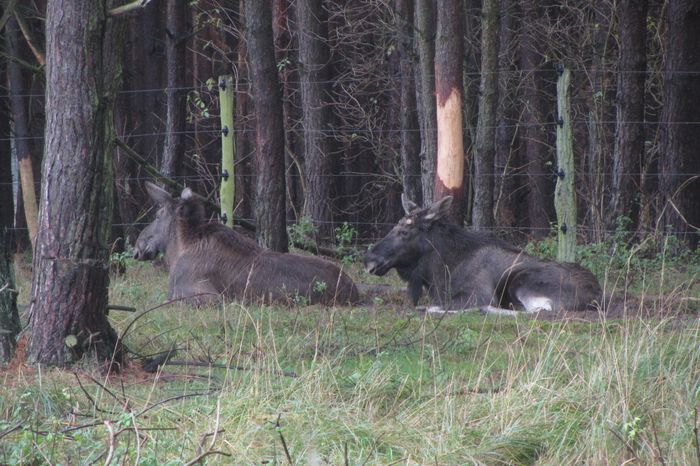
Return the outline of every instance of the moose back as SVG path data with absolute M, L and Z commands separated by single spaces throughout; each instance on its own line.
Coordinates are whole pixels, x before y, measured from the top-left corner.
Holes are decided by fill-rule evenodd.
M 460 310 L 478 307 L 484 312 L 513 315 L 520 309 L 527 312 L 589 309 L 600 302 L 602 292 L 596 277 L 588 270 L 577 264 L 540 260 L 524 253 L 517 248 L 487 233 L 468 231 L 448 221 L 447 216 L 452 200 L 449 196 L 421 209 L 403 195 L 401 200 L 406 214 L 390 232 L 366 253 L 365 268 L 367 272 L 382 276 L 393 267 L 407 284 L 408 294 L 416 305 L 426 290 L 430 306 L 446 310 Z
M 221 294 L 238 300 L 271 302 L 321 304 L 329 305 L 354 303 L 359 300 L 358 291 L 353 281 L 333 263 L 317 257 L 274 252 L 261 247 L 254 241 L 224 225 L 207 220 L 203 203 L 196 199 L 190 189 L 185 189 L 180 198 L 173 198 L 168 192 L 153 184 L 147 182 L 146 187 L 150 197 L 159 205 L 155 220 L 142 231 L 137 240 L 134 255 L 138 260 L 150 260 L 160 252 L 164 252 L 169 271 L 168 298 L 182 298 L 199 305 Z

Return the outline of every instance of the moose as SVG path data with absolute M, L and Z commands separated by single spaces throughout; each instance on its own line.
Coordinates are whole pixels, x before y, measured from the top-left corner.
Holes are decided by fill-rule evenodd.
M 175 198 L 166 191 L 153 183 L 146 183 L 146 189 L 150 197 L 159 206 L 154 221 L 144 228 L 136 242 L 134 257 L 138 260 L 151 260 L 159 253 L 164 253 L 169 270 L 168 299 L 182 298 L 187 302 L 198 305 L 205 304 L 220 295 L 245 301 L 278 302 L 284 303 L 297 302 L 328 305 L 356 303 L 359 299 L 359 293 L 352 279 L 333 263 L 318 257 L 270 251 L 260 246 L 252 239 L 220 223 L 208 220 L 203 202 L 197 198 L 189 188 L 184 189 L 179 198 Z
M 426 289 L 429 302 L 428 311 L 452 311 L 479 308 L 482 312 L 514 316 L 520 312 L 533 313 L 541 311 L 584 310 L 592 308 L 601 301 L 602 291 L 597 279 L 591 272 L 578 264 L 541 260 L 526 254 L 519 249 L 488 233 L 475 231 L 468 231 L 449 221 L 447 215 L 453 199 L 450 195 L 422 209 L 402 194 L 402 204 L 406 214 L 390 232 L 367 252 L 364 262 L 366 272 L 381 276 L 394 267 L 401 279 L 407 282 L 407 291 L 415 306 Z

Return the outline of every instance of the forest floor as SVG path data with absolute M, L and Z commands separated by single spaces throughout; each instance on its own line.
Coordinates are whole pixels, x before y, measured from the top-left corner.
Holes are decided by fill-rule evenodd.
M 168 275 L 162 267 L 126 260 L 127 273 L 113 277 L 109 302 L 135 308 L 137 312 L 111 311 L 110 319 L 130 350 L 130 364 L 121 374 L 105 376 L 89 360 L 70 370 L 45 370 L 18 363 L 0 373 L 0 464 L 282 464 L 621 464 L 630 460 L 638 463 L 699 464 L 700 458 L 698 405 L 700 398 L 700 267 L 675 263 L 660 267 L 607 269 L 598 273 L 609 301 L 604 311 L 511 317 L 488 316 L 477 313 L 424 315 L 409 304 L 394 273 L 379 280 L 354 267 L 351 272 L 357 281 L 381 290 L 356 307 L 290 306 L 249 306 L 234 302 L 198 309 L 175 303 L 148 312 L 165 301 Z M 30 275 L 27 260 L 17 265 L 20 303 L 28 302 Z M 160 357 L 163 364 L 146 371 L 143 364 Z

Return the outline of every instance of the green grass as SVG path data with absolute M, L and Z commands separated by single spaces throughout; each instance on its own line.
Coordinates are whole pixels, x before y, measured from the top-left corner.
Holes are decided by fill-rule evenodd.
M 140 316 L 124 338 L 134 362 L 124 375 L 106 379 L 87 362 L 73 371 L 26 368 L 0 373 L 0 464 L 103 464 L 109 456 L 112 464 L 184 464 L 204 454 L 205 464 L 306 464 L 455 464 L 621 464 L 631 459 L 640 463 L 698 464 L 695 411 L 700 401 L 700 324 L 695 313 L 682 318 L 582 321 L 549 321 L 470 314 L 422 317 L 401 299 L 386 299 L 383 304 L 346 308 L 251 306 L 231 303 L 201 310 L 174 304 Z M 128 274 L 113 279 L 110 302 L 144 310 L 165 300 L 166 271 L 128 260 Z M 635 283 L 617 282 L 622 291 L 631 286 L 651 295 L 669 289 L 697 300 L 698 274 L 665 270 L 666 286 L 652 270 L 635 272 Z M 176 348 L 172 361 L 153 375 L 139 370 L 140 359 Z M 136 315 L 114 310 L 109 316 L 115 328 L 122 332 Z M 221 367 L 187 364 L 192 361 L 212 363 Z M 387 279 L 399 286 L 395 275 Z

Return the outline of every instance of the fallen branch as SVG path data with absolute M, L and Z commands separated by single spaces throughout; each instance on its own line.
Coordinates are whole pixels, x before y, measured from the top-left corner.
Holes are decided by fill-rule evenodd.
M 110 421 L 104 421 L 104 424 L 107 428 L 109 432 L 108 442 L 108 449 L 107 456 L 105 460 L 105 466 L 108 466 L 111 462 L 113 457 L 115 444 L 115 434 L 112 426 Z
M 698 410 L 697 405 L 694 410 L 694 426 L 693 430 L 697 461 L 698 461 L 698 466 L 700 466 L 700 438 L 698 426 Z
M 286 441 L 282 432 L 282 428 L 280 423 L 281 417 L 281 413 L 280 413 L 275 423 L 275 428 L 280 438 L 285 454 L 286 458 L 290 465 L 293 465 L 294 463 L 287 445 Z
M 216 363 L 205 361 L 174 360 L 171 360 L 165 363 L 166 365 L 179 366 L 207 367 L 225 369 L 232 369 L 242 371 L 253 371 L 258 368 L 252 367 L 248 367 Z M 273 375 L 280 375 L 292 378 L 297 378 L 298 376 L 294 371 L 273 371 Z
M 203 453 L 187 463 L 185 463 L 185 466 L 190 466 L 196 464 L 201 461 L 204 457 L 215 454 L 225 456 L 230 458 L 231 454 L 225 452 L 214 450 L 210 450 L 208 451 Z

